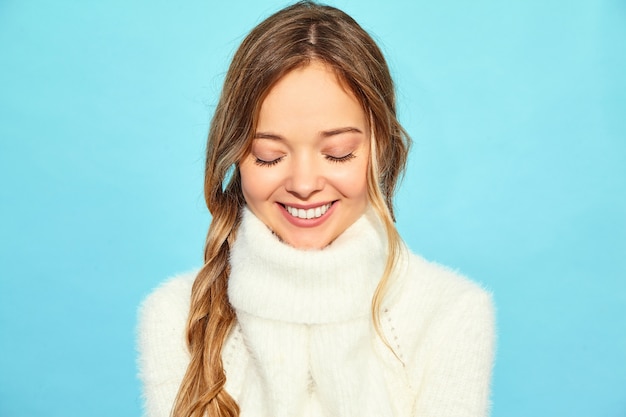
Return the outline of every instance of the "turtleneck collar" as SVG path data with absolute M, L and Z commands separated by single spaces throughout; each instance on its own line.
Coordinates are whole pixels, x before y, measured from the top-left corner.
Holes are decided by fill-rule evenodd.
M 231 249 L 231 268 L 228 289 L 229 301 L 235 309 L 257 317 L 286 322 L 309 324 L 340 322 L 370 315 L 372 295 L 383 273 L 387 252 L 387 238 L 380 220 L 371 208 L 327 247 L 319 250 L 305 250 L 294 248 L 279 239 L 245 206 L 235 243 Z

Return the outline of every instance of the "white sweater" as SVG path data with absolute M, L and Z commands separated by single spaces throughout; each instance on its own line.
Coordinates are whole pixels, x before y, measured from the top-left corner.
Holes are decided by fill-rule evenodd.
M 376 334 L 371 320 L 371 298 L 383 270 L 386 257 L 386 238 L 377 217 L 370 210 L 324 250 L 301 251 L 283 243 L 245 208 L 243 218 L 231 256 L 231 275 L 229 281 L 229 299 L 236 311 L 237 320 L 224 346 L 222 357 L 227 378 L 226 389 L 240 405 L 241 417 L 368 417 L 454 417 L 488 416 L 489 394 L 494 344 L 494 320 L 490 295 L 470 281 L 443 267 L 426 261 L 405 249 L 397 265 L 390 288 L 382 305 L 381 329 L 396 355 L 388 349 Z M 189 360 L 184 337 L 191 287 L 195 274 L 186 274 L 167 281 L 146 299 L 140 312 L 139 335 L 139 364 L 145 399 L 145 414 L 150 417 L 168 417 Z

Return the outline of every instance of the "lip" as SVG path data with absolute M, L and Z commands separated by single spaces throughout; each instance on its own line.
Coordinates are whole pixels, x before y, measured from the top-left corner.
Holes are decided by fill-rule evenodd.
M 333 201 L 305 205 L 301 204 L 289 204 L 277 203 L 278 206 L 281 212 L 288 222 L 295 226 L 307 228 L 318 226 L 326 221 L 332 214 L 337 204 L 337 200 Z M 330 208 L 321 216 L 317 218 L 307 219 L 303 219 L 293 216 L 286 210 L 285 205 L 300 209 L 307 209 L 316 208 L 326 204 L 331 204 Z

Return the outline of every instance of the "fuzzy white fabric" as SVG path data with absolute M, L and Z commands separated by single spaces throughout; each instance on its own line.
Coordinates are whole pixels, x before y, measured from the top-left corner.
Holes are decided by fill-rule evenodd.
M 222 357 L 227 378 L 226 389 L 240 405 L 242 417 L 335 417 L 399 416 L 476 417 L 488 415 L 490 383 L 494 344 L 494 322 L 491 296 L 474 283 L 443 267 L 426 261 L 405 249 L 396 267 L 391 286 L 382 306 L 382 329 L 395 354 L 388 349 L 375 333 L 371 318 L 371 298 L 383 270 L 386 257 L 386 238 L 379 220 L 370 210 L 324 250 L 301 251 L 283 243 L 245 208 L 243 218 L 231 256 L 231 274 L 229 282 L 229 299 L 237 314 L 237 321 L 224 346 Z M 141 308 L 139 328 L 139 364 L 145 399 L 145 416 L 167 417 L 190 358 L 183 341 L 191 287 L 195 274 L 187 274 L 168 281 L 149 296 Z

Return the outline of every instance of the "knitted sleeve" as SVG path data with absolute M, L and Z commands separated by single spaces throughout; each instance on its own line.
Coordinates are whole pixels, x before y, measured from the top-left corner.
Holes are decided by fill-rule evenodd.
M 494 322 L 491 298 L 486 292 L 481 291 L 465 295 L 452 305 L 446 313 L 432 330 L 432 340 L 428 342 L 428 359 L 421 355 L 419 364 L 414 362 L 414 366 L 423 366 L 424 379 L 416 400 L 413 416 L 468 417 L 484 417 L 489 415 L 489 395 L 494 349 Z
M 494 326 L 494 313 L 491 295 L 474 283 L 446 268 L 418 259 L 412 262 L 412 279 L 404 288 L 403 300 L 398 307 L 394 320 L 399 338 L 399 349 L 405 363 L 405 368 L 412 393 L 413 417 L 485 417 L 489 415 L 489 396 L 495 343 Z
M 184 337 L 185 329 L 189 306 L 190 291 L 194 274 L 177 277 L 164 283 L 145 299 L 139 310 L 138 335 L 138 358 L 139 376 L 142 383 L 142 391 L 144 403 L 144 417 L 169 417 L 179 387 L 189 362 L 189 357 Z

